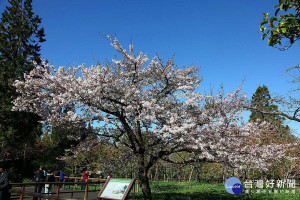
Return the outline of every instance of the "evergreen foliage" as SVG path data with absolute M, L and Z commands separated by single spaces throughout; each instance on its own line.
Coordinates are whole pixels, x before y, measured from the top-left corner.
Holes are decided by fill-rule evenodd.
M 284 123 L 285 118 L 279 115 L 273 114 L 277 112 L 278 112 L 278 106 L 274 104 L 272 104 L 272 99 L 269 91 L 267 87 L 268 86 L 262 85 L 264 86 L 259 86 L 256 91 L 253 95 L 251 101 L 251 107 L 253 107 L 257 109 L 251 111 L 250 120 L 251 121 L 267 122 L 271 125 L 270 130 L 271 130 L 275 133 L 280 133 L 280 138 L 282 139 L 283 138 L 288 139 L 291 135 L 289 126 L 285 126 Z
M 41 43 L 45 41 L 44 29 L 40 28 L 41 18 L 33 13 L 32 8 L 32 0 L 9 0 L 10 6 L 7 6 L 2 15 L 0 23 L 0 133 L 1 151 L 9 151 L 12 158 L 9 159 L 28 159 L 29 153 L 34 154 L 34 148 L 35 138 L 38 138 L 41 134 L 41 127 L 39 123 L 40 118 L 38 115 L 30 113 L 11 111 L 12 105 L 11 101 L 18 96 L 16 90 L 12 85 L 16 79 L 23 79 L 24 73 L 28 73 L 34 68 L 33 61 L 39 63 L 41 62 L 40 55 Z
M 251 101 L 251 106 L 257 108 L 261 111 L 272 112 L 274 112 L 278 111 L 278 106 L 271 103 L 271 96 L 268 89 L 264 84 L 263 86 L 259 86 L 256 91 L 253 95 Z M 267 114 L 257 111 L 252 111 L 252 112 L 250 116 L 250 121 L 255 121 L 259 119 L 259 120 L 268 122 L 272 122 L 276 121 L 282 123 L 284 119 L 283 118 L 283 117 L 277 115 Z

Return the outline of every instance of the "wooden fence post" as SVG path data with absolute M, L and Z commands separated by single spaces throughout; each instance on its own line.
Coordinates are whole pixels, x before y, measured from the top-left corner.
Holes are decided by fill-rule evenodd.
M 86 182 L 85 189 L 84 200 L 87 200 L 88 196 L 88 189 L 89 185 L 88 187 L 88 182 Z
M 39 187 L 40 187 L 39 183 L 37 183 L 33 186 L 37 187 L 37 191 L 39 191 Z M 33 197 L 33 200 L 38 200 L 38 197 Z
M 74 184 L 74 190 L 76 190 L 77 186 L 77 184 Z M 77 182 L 77 178 L 76 177 L 74 182 Z
M 21 191 L 23 192 L 25 189 L 25 185 L 22 185 Z M 18 200 L 23 200 L 23 196 L 25 195 L 21 194 L 20 197 L 20 199 Z
M 59 197 L 60 185 L 59 183 L 57 186 L 56 196 Z
M 136 183 L 135 185 L 136 182 L 134 180 L 133 187 L 133 193 L 135 196 L 135 191 Z

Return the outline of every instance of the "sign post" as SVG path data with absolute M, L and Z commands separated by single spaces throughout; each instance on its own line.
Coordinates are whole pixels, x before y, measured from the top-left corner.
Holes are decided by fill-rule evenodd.
M 133 185 L 134 185 L 135 179 L 124 179 L 112 178 L 108 178 L 106 182 L 98 195 L 97 199 L 119 200 L 125 200 L 129 193 Z

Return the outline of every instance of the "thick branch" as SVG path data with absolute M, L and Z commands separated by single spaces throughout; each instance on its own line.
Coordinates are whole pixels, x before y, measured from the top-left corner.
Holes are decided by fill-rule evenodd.
M 136 151 L 136 145 L 134 144 L 138 144 L 139 148 L 141 146 L 140 141 L 139 141 L 129 125 L 128 124 L 123 116 L 118 116 L 118 117 L 124 128 L 127 134 L 130 141 L 131 145 L 134 149 L 132 150 Z
M 299 122 L 300 122 L 300 118 L 297 118 L 297 114 L 298 114 L 300 108 L 297 108 L 294 113 L 293 116 L 291 116 L 283 112 L 270 112 L 262 110 L 257 108 L 246 106 L 245 107 L 245 108 L 250 110 L 253 111 L 259 112 L 263 114 L 274 115 L 278 115 L 286 117 L 288 119 L 293 120 Z

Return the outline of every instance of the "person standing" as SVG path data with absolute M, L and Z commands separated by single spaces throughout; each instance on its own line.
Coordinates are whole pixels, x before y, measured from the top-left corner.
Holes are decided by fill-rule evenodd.
M 41 182 L 46 182 L 47 176 L 47 170 L 45 169 L 43 169 L 43 181 Z
M 44 178 L 44 173 L 42 169 L 42 167 L 40 167 L 39 170 L 36 171 L 35 176 L 35 182 L 38 183 L 43 182 Z M 35 187 L 35 193 L 41 193 L 42 189 L 42 184 L 36 184 Z
M 53 172 L 49 170 L 47 174 L 46 181 L 47 182 L 55 182 L 55 178 Z M 46 184 L 45 185 L 45 193 L 49 195 L 51 195 L 52 191 L 52 185 L 54 184 L 48 183 Z
M 59 182 L 63 182 L 64 178 L 64 174 L 63 171 L 60 171 L 59 180 Z
M 0 200 L 8 200 L 10 199 L 9 188 L 9 173 L 5 170 L 7 170 L 7 165 L 6 163 L 2 163 L 0 166 Z
M 85 171 L 83 174 L 82 182 L 81 187 L 82 192 L 84 189 L 85 191 L 86 183 L 88 180 L 89 175 L 90 175 L 89 171 Z
M 62 170 L 60 170 L 59 181 L 60 182 L 64 182 L 64 174 Z M 60 189 L 60 190 L 64 190 L 62 188 L 64 187 L 63 183 L 62 185 L 59 185 Z

